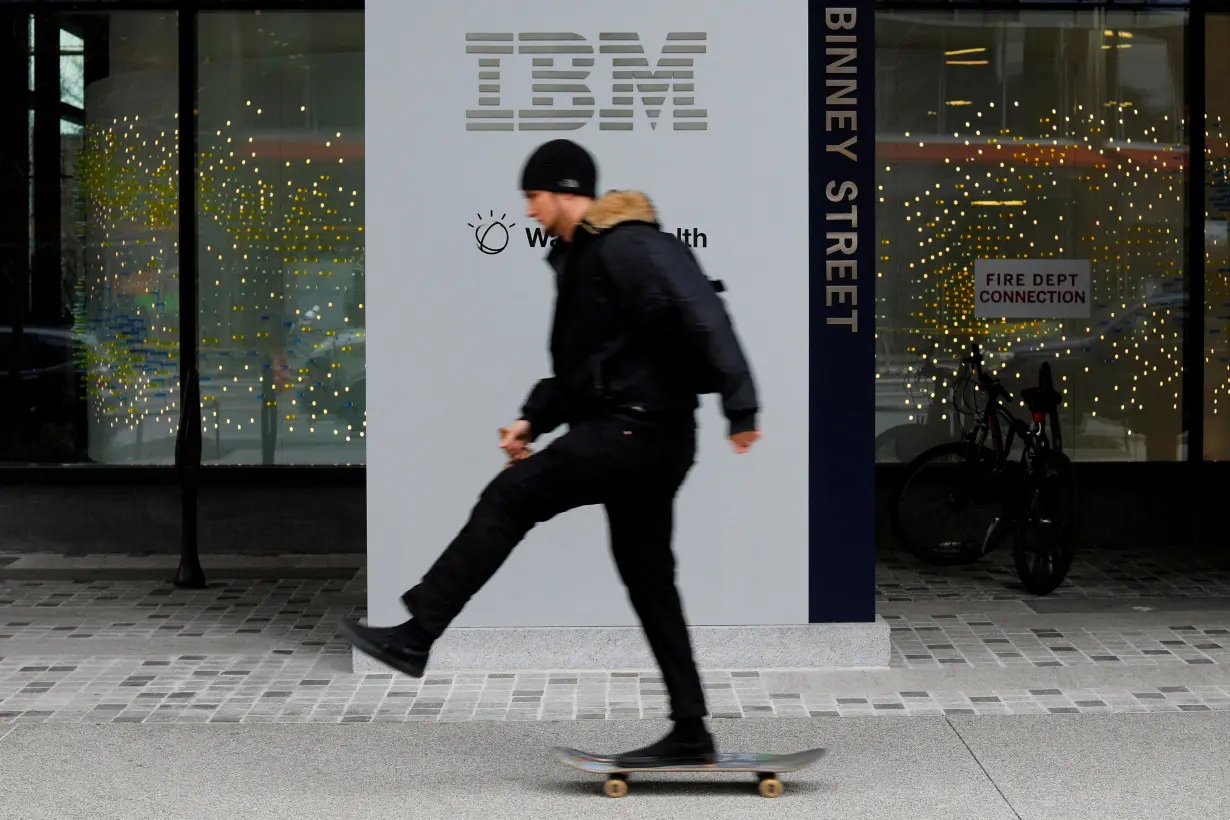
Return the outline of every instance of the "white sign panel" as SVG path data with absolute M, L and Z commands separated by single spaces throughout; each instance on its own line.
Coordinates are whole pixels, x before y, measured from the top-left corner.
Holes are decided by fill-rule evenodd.
M 565 137 L 585 147 L 598 165 L 597 193 L 629 188 L 648 195 L 664 229 L 692 246 L 707 275 L 726 284 L 725 300 L 747 350 L 761 398 L 763 439 L 748 455 L 736 456 L 726 440 L 727 425 L 713 396 L 699 410 L 699 454 L 677 501 L 675 553 L 688 616 L 697 624 L 782 624 L 808 621 L 809 233 L 808 5 L 804 0 L 732 5 L 715 14 L 712 0 L 628 0 L 618 3 L 580 3 L 570 0 L 367 1 L 366 8 L 366 259 L 369 612 L 374 624 L 405 620 L 398 596 L 417 581 L 462 527 L 479 495 L 504 464 L 495 431 L 515 420 L 532 385 L 551 373 L 547 347 L 555 299 L 555 275 L 544 260 L 551 240 L 527 214 L 519 179 L 527 155 L 545 141 Z M 535 527 L 462 614 L 456 626 L 576 626 L 636 623 L 611 559 L 604 510 L 586 507 Z
M 1053 319 L 1088 318 L 1090 314 L 1091 276 L 1089 260 L 1047 259 L 977 259 L 975 263 L 975 314 L 976 318 Z

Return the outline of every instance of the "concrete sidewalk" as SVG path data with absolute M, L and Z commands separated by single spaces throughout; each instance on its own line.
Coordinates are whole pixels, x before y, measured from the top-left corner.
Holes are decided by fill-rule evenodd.
M 830 755 L 808 770 L 782 776 L 786 794 L 772 801 L 759 797 L 750 774 L 633 775 L 628 796 L 615 801 L 601 796 L 601 778 L 568 769 L 547 757 L 548 746 L 559 744 L 606 752 L 651 740 L 666 728 L 664 721 L 605 721 L 219 725 L 15 724 L 0 741 L 0 814 L 25 820 L 261 818 L 295 820 L 347 818 L 570 818 L 596 816 L 685 818 L 808 817 L 929 820 L 1163 820 L 1230 816 L 1230 798 L 1223 787 L 1230 773 L 1230 715 L 1207 713 L 868 719 L 714 720 L 713 728 L 724 749 L 781 752 L 815 746 L 829 747 Z

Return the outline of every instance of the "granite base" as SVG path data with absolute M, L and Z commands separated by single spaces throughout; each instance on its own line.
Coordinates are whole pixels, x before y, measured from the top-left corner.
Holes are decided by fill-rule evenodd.
M 457 628 L 448 630 L 434 646 L 429 671 L 564 669 L 651 669 L 657 666 L 639 627 L 545 627 L 541 628 Z M 888 668 L 890 655 L 890 627 L 879 615 L 873 622 L 742 626 L 695 626 L 691 631 L 697 663 L 702 669 L 797 669 Z M 388 671 L 388 667 L 354 650 L 353 667 L 356 672 Z

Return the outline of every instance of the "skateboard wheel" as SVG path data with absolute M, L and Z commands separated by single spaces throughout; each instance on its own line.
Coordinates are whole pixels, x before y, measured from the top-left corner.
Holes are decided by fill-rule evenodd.
M 604 783 L 604 792 L 606 796 L 613 798 L 617 798 L 625 796 L 628 791 L 628 786 L 626 781 L 620 777 L 611 777 Z
M 766 777 L 761 779 L 759 786 L 759 792 L 763 797 L 770 798 L 774 798 L 779 796 L 784 792 L 784 787 L 781 781 L 772 777 Z

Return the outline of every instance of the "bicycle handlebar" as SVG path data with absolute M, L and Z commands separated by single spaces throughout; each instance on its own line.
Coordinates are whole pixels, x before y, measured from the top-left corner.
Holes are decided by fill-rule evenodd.
M 969 352 L 963 359 L 964 363 L 973 366 L 979 386 L 990 394 L 998 396 L 1008 403 L 1012 403 L 1014 400 L 1011 394 L 998 379 L 988 375 L 982 370 L 983 358 L 979 345 L 972 341 L 969 345 Z

